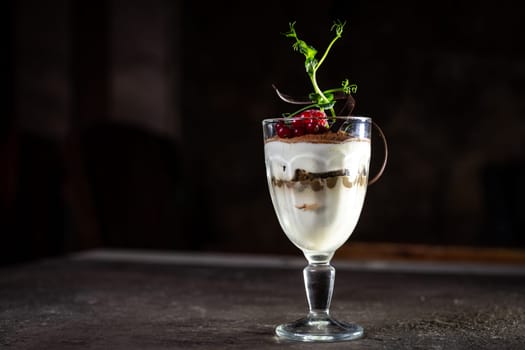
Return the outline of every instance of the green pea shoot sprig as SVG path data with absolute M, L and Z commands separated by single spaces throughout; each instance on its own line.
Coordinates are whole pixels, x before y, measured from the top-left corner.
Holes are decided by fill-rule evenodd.
M 302 53 L 305 57 L 305 68 L 314 90 L 307 98 L 294 98 L 282 93 L 274 86 L 274 88 L 279 97 L 286 102 L 294 104 L 301 104 L 306 106 L 292 113 L 285 115 L 289 118 L 309 109 L 316 108 L 324 111 L 328 110 L 332 116 L 337 116 L 334 107 L 337 99 L 347 99 L 346 107 L 348 108 L 350 114 L 355 104 L 355 102 L 351 94 L 357 92 L 357 85 L 349 83 L 348 79 L 343 80 L 341 87 L 333 89 L 321 90 L 317 81 L 317 72 L 329 53 L 335 42 L 341 38 L 346 22 L 335 21 L 330 30 L 335 32 L 335 36 L 330 42 L 319 61 L 316 57 L 318 52 L 315 48 L 299 38 L 295 29 L 295 22 L 289 23 L 289 31 L 283 34 L 287 37 L 294 39 L 293 49 Z

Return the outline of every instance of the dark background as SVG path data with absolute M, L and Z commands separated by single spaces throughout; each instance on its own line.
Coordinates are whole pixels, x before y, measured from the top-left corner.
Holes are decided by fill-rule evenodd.
M 333 36 L 329 31 L 333 18 L 348 21 L 342 41 L 338 42 L 318 74 L 321 88 L 337 87 L 345 77 L 358 84 L 356 113 L 372 116 L 382 127 L 389 139 L 390 157 L 386 173 L 378 183 L 370 187 L 361 220 L 350 241 L 418 243 L 446 245 L 525 247 L 525 84 L 524 9 L 520 2 L 316 1 L 250 1 L 204 2 L 184 0 L 40 1 L 3 1 L 7 37 L 5 90 L 0 132 L 0 254 L 4 263 L 98 247 L 112 247 L 175 250 L 199 250 L 298 254 L 278 227 L 267 190 L 262 149 L 261 119 L 294 109 L 278 100 L 270 86 L 274 83 L 291 96 L 310 93 L 301 55 L 291 50 L 291 41 L 280 34 L 295 20 L 299 35 L 322 52 Z M 372 168 L 376 170 L 382 153 L 377 150 Z

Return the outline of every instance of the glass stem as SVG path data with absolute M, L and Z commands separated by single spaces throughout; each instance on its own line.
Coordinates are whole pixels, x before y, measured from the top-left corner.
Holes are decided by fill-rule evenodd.
M 335 268 L 328 263 L 310 263 L 303 271 L 305 286 L 309 307 L 309 318 L 320 319 L 327 319 L 329 316 L 329 309 L 333 291 L 335 276 Z

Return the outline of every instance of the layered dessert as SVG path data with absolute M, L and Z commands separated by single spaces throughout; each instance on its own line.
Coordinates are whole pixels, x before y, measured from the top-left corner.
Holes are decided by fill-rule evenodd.
M 369 139 L 353 137 L 345 132 L 329 132 L 320 134 L 308 134 L 291 137 L 281 137 L 277 136 L 267 139 L 264 146 L 268 183 L 273 204 L 279 221 L 288 238 L 297 246 L 305 252 L 317 252 L 332 253 L 348 239 L 357 224 L 366 194 L 371 147 Z
M 321 90 L 317 81 L 317 73 L 334 43 L 341 38 L 345 22 L 335 21 L 331 29 L 336 34 L 322 56 L 318 58 L 316 49 L 298 37 L 295 27 L 295 22 L 290 23 L 290 31 L 284 34 L 294 41 L 293 48 L 305 56 L 304 66 L 314 89 L 306 96 L 297 98 L 282 93 L 274 86 L 277 95 L 285 102 L 303 107 L 293 113 L 284 113 L 282 118 L 268 119 L 263 122 L 265 141 L 264 148 L 268 182 L 273 204 L 280 224 L 289 239 L 307 255 L 321 253 L 326 259 L 349 238 L 357 223 L 363 204 L 368 184 L 368 170 L 370 158 L 370 119 L 363 117 L 350 117 L 355 104 L 351 93 L 356 91 L 358 85 L 349 83 L 348 79 L 343 80 L 340 87 L 325 90 Z M 334 108 L 337 100 L 345 100 L 342 111 L 347 110 L 347 117 L 338 117 Z

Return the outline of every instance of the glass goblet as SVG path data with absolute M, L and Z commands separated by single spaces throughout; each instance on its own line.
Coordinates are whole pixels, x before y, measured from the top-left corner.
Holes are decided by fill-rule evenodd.
M 282 324 L 276 327 L 275 331 L 278 336 L 286 339 L 309 342 L 328 342 L 350 340 L 360 338 L 363 334 L 363 328 L 356 324 L 337 321 L 330 315 L 329 310 L 334 286 L 335 270 L 330 262 L 335 252 L 351 235 L 358 221 L 366 194 L 371 151 L 371 134 L 372 120 L 367 117 L 328 117 L 329 132 L 313 133 L 293 137 L 291 132 L 283 132 L 289 137 L 280 137 L 283 131 L 278 128 L 287 128 L 293 132 L 293 127 L 305 122 L 297 118 L 276 118 L 263 120 L 264 154 L 268 184 L 272 202 L 280 225 L 289 240 L 303 252 L 309 264 L 303 269 L 303 274 L 309 311 L 305 317 L 294 322 Z

